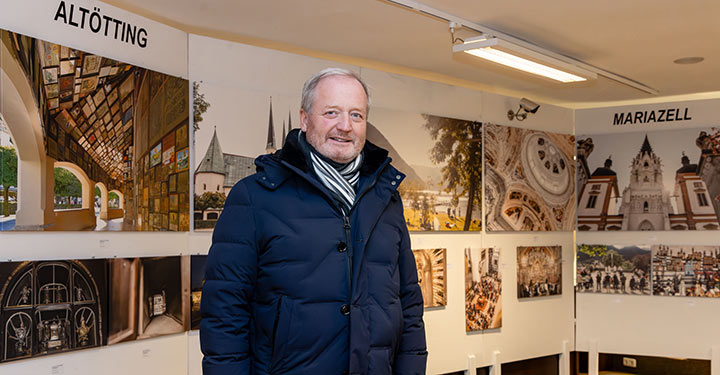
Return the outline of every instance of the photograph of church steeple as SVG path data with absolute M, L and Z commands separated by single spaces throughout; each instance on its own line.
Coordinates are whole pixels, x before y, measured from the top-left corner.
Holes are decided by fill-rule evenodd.
M 246 156 L 223 152 L 218 136 L 218 129 L 214 126 L 211 140 L 205 152 L 194 173 L 195 193 L 195 205 L 194 222 L 196 230 L 213 229 L 222 210 L 225 199 L 234 185 L 240 180 L 255 173 L 254 159 L 261 154 Z M 273 153 L 283 145 L 276 141 L 271 96 L 270 100 L 267 133 L 267 140 L 265 144 L 265 153 Z M 283 142 L 287 134 L 292 128 L 292 117 L 289 112 L 287 123 L 283 121 L 281 142 Z
M 585 231 L 621 230 L 634 231 L 694 230 L 715 230 L 719 229 L 720 207 L 720 163 L 718 143 L 720 136 L 716 128 L 612 134 L 578 137 L 577 167 L 578 175 L 578 230 Z

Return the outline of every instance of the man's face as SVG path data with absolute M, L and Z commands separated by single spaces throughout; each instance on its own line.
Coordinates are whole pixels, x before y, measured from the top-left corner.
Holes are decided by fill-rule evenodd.
M 307 113 L 301 109 L 301 129 L 305 132 L 308 142 L 322 155 L 338 163 L 347 163 L 351 161 L 359 154 L 363 147 L 366 139 L 366 125 L 367 97 L 361 84 L 355 78 L 344 76 L 330 76 L 320 80 L 316 87 L 312 113 Z

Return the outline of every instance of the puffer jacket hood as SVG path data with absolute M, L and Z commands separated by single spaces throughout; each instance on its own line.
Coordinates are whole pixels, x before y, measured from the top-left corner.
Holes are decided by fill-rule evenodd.
M 257 173 L 238 182 L 227 198 L 225 207 L 216 225 L 207 264 L 202 299 L 201 345 L 204 355 L 203 374 L 424 374 L 427 355 L 423 319 L 423 304 L 400 197 L 397 188 L 405 176 L 390 165 L 387 151 L 367 142 L 363 148 L 364 160 L 355 204 L 348 216 L 344 216 L 330 192 L 314 177 L 297 139 L 299 129 L 289 132 L 283 150 L 256 158 Z

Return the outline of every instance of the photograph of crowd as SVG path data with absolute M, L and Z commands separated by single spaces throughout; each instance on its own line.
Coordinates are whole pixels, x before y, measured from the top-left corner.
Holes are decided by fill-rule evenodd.
M 652 247 L 653 261 L 653 295 L 674 296 L 710 297 L 715 298 L 720 297 L 720 246 L 662 245 L 655 245 Z
M 651 295 L 650 280 L 650 274 L 651 250 L 649 245 L 639 245 L 625 246 L 619 245 L 577 244 L 577 284 L 576 288 L 577 292 L 594 293 Z
M 430 307 L 445 306 L 447 303 L 447 290 L 446 277 L 447 271 L 446 254 L 447 250 L 443 248 L 431 249 L 413 250 L 416 263 L 418 278 L 418 282 L 421 288 L 424 302 L 424 307 Z
M 575 229 L 575 170 L 572 165 L 574 154 L 574 136 L 491 124 L 485 124 L 485 183 L 486 225 L 488 231 L 567 231 Z
M 544 296 L 557 295 L 561 294 L 562 276 L 561 278 L 562 262 L 561 258 L 562 250 L 561 246 L 541 246 L 537 247 L 517 247 L 517 294 L 518 298 L 522 298 Z
M 501 275 L 499 271 L 499 248 L 465 248 L 465 304 L 466 318 L 465 322 L 466 332 L 500 328 L 502 324 L 502 292 Z

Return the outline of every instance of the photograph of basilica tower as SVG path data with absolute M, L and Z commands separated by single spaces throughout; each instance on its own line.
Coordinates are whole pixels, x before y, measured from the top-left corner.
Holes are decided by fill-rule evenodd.
M 579 136 L 577 142 L 578 230 L 585 231 L 623 230 L 628 231 L 703 230 L 715 230 L 719 229 L 720 209 L 720 149 L 718 145 L 720 131 L 714 127 L 682 130 Z

